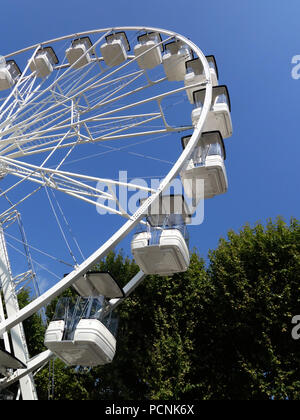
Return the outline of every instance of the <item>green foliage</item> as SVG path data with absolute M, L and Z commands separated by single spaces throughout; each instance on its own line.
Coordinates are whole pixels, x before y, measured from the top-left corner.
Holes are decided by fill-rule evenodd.
M 88 383 L 89 374 L 87 373 L 82 374 L 74 368 L 66 367 L 62 361 L 57 358 L 54 361 L 54 370 L 52 364 L 52 360 L 47 366 L 47 367 L 37 374 L 35 382 L 37 386 L 38 394 L 40 400 L 45 400 L 49 399 L 54 400 L 89 400 L 89 391 L 91 388 Z
M 40 313 L 36 313 L 30 318 L 25 320 L 23 323 L 25 334 L 27 338 L 27 343 L 30 356 L 32 357 L 36 355 L 45 350 L 43 343 L 45 332 L 45 328 L 42 322 L 42 319 Z M 24 289 L 18 294 L 18 299 L 20 310 L 30 302 L 30 290 Z
M 99 369 L 97 375 L 100 379 L 97 385 L 97 397 L 108 399 L 142 399 L 146 398 L 157 399 L 180 398 L 185 392 L 185 388 L 189 387 L 189 372 L 191 368 L 191 362 L 190 357 L 194 349 L 193 344 L 193 338 L 195 334 L 196 322 L 191 316 L 193 308 L 197 306 L 196 299 L 200 305 L 201 288 L 206 288 L 202 283 L 206 280 L 203 261 L 199 260 L 197 256 L 193 255 L 190 269 L 188 273 L 165 278 L 154 276 L 147 278 L 134 294 L 119 307 L 120 326 L 117 355 L 112 365 Z
M 279 219 L 275 222 L 269 221 L 265 228 L 259 223 L 252 229 L 248 224 L 239 233 L 229 232 L 228 240 L 222 239 L 217 250 L 210 252 L 210 261 L 209 276 L 215 289 L 214 298 L 215 312 L 210 324 L 211 332 L 214 342 L 209 363 L 212 369 L 213 398 L 240 399 L 295 399 L 300 397 L 300 361 L 298 345 L 291 337 L 291 320 L 294 315 L 299 313 L 300 304 L 300 225 L 296 220 L 292 220 L 289 226 Z
M 67 368 L 57 359 L 55 363 L 54 390 L 54 399 L 111 400 L 163 399 L 167 400 L 240 399 L 300 399 L 300 365 L 299 344 L 291 338 L 291 318 L 300 312 L 300 225 L 294 218 L 289 225 L 280 219 L 268 222 L 266 226 L 259 224 L 253 227 L 247 225 L 238 233 L 230 231 L 226 239 L 221 239 L 218 248 L 209 254 L 210 263 L 207 270 L 202 259 L 194 251 L 188 272 L 168 277 L 150 276 L 117 309 L 120 320 L 116 356 L 112 364 L 90 370 Z M 98 264 L 96 269 L 109 271 L 124 285 L 138 272 L 138 266 L 121 253 L 117 254 L 111 252 L 106 259 Z M 46 399 L 52 378 L 47 367 L 37 375 L 38 392 L 41 399 Z M 38 350 L 41 334 L 37 321 L 30 328 L 30 341 L 33 336 L 33 350 Z M 55 302 L 48 306 L 47 313 L 50 319 L 55 307 Z

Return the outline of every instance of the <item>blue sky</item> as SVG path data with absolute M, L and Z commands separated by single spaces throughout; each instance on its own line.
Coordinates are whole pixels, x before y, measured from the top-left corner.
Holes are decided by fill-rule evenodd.
M 300 53 L 299 19 L 300 15 L 300 4 L 298 0 L 216 0 L 212 2 L 189 0 L 182 1 L 156 0 L 145 2 L 133 0 L 126 2 L 122 0 L 104 1 L 53 0 L 46 3 L 29 0 L 14 0 L 1 5 L 0 54 L 6 54 L 41 41 L 82 31 L 113 26 L 141 25 L 170 29 L 190 38 L 207 54 L 214 54 L 218 64 L 221 84 L 228 84 L 231 99 L 234 134 L 231 139 L 226 139 L 227 157 L 226 165 L 229 182 L 229 190 L 227 194 L 205 201 L 205 219 L 202 225 L 191 229 L 191 245 L 196 246 L 202 256 L 206 257 L 208 250 L 216 247 L 220 236 L 225 236 L 229 229 L 239 230 L 246 222 L 253 224 L 258 221 L 265 222 L 268 218 L 280 215 L 289 220 L 291 216 L 299 217 L 299 166 L 300 144 L 298 139 L 300 82 L 292 78 L 292 57 Z M 101 242 L 102 229 L 94 226 L 95 237 L 89 236 L 86 252 L 92 252 Z M 35 225 L 36 221 L 24 215 L 32 233 L 32 240 L 35 245 L 40 231 Z M 66 210 L 70 219 L 74 219 L 76 233 L 81 237 L 82 232 L 71 206 Z M 168 166 L 161 165 L 154 168 L 160 175 L 168 170 Z M 115 165 L 121 170 L 124 157 L 116 157 Z M 162 146 L 161 156 L 168 160 L 168 150 Z M 55 240 L 48 231 L 49 239 L 55 249 Z M 42 223 L 48 223 L 46 216 Z M 40 206 L 37 200 L 34 205 Z

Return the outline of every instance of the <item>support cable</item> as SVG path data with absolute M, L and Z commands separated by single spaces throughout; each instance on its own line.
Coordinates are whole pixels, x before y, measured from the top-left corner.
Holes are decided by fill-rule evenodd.
M 73 265 L 64 261 L 63 260 L 48 253 L 27 243 L 26 245 L 30 248 L 39 253 L 53 260 L 65 265 L 69 267 L 73 267 Z M 23 241 L 20 240 L 14 236 L 6 232 L 5 235 L 24 245 L 25 245 Z
M 52 194 L 56 202 L 58 208 L 65 223 L 74 242 L 81 256 L 83 261 L 85 260 L 85 256 L 84 256 L 82 251 L 77 240 L 65 215 L 57 199 L 53 190 L 51 189 Z
M 49 194 L 47 186 L 45 184 L 45 189 L 50 205 L 55 218 L 61 233 L 69 252 L 74 262 L 74 266 L 77 266 L 78 264 L 76 258 L 73 253 L 65 234 L 62 227 L 60 222 L 56 211 L 54 207 L 53 203 Z

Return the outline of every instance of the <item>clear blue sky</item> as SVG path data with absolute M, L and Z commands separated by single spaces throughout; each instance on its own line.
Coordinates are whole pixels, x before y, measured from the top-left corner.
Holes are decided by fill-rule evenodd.
M 202 225 L 191 230 L 191 245 L 196 246 L 205 258 L 208 250 L 216 247 L 220 236 L 225 236 L 229 229 L 239 230 L 246 222 L 254 223 L 281 215 L 288 220 L 292 216 L 299 217 L 299 166 L 300 144 L 298 137 L 300 106 L 300 80 L 293 80 L 291 76 L 292 67 L 291 60 L 294 55 L 300 54 L 300 0 L 216 0 L 212 2 L 189 0 L 182 1 L 156 0 L 145 2 L 134 0 L 94 1 L 65 0 L 46 2 L 16 0 L 1 4 L 0 54 L 5 54 L 41 41 L 81 31 L 106 27 L 128 25 L 141 25 L 159 27 L 173 30 L 190 38 L 207 54 L 214 54 L 218 63 L 221 83 L 228 85 L 231 97 L 234 134 L 232 138 L 226 140 L 227 152 L 227 170 L 229 181 L 229 190 L 227 194 L 207 201 L 205 205 L 205 220 Z M 87 249 L 91 251 L 102 241 L 92 239 Z M 160 166 L 157 171 L 167 171 L 168 167 Z M 115 162 L 122 170 L 122 159 Z M 167 149 L 162 152 L 167 160 Z

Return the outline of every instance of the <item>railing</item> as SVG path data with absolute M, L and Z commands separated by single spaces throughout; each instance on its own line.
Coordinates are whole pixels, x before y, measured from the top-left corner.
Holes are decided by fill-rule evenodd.
M 81 319 L 97 319 L 115 336 L 116 336 L 118 324 L 118 319 L 110 310 L 107 314 L 106 308 L 107 306 L 103 296 L 96 297 L 79 297 L 75 298 L 69 297 L 60 298 L 57 304 L 54 316 L 52 321 L 58 321 L 63 320 L 65 324 L 63 337 L 63 341 L 68 340 L 73 340 L 76 328 Z
M 184 223 L 181 215 L 171 214 L 173 215 L 167 215 L 163 223 L 153 227 L 150 223 L 144 224 L 139 225 L 136 230 L 136 234 L 147 232 L 149 233 L 151 238 L 148 245 L 155 245 L 159 244 L 160 239 L 161 235 L 164 230 L 177 230 L 181 233 L 184 238 L 187 245 L 189 248 L 189 233 L 187 227 Z M 161 219 L 158 220 L 161 222 Z

